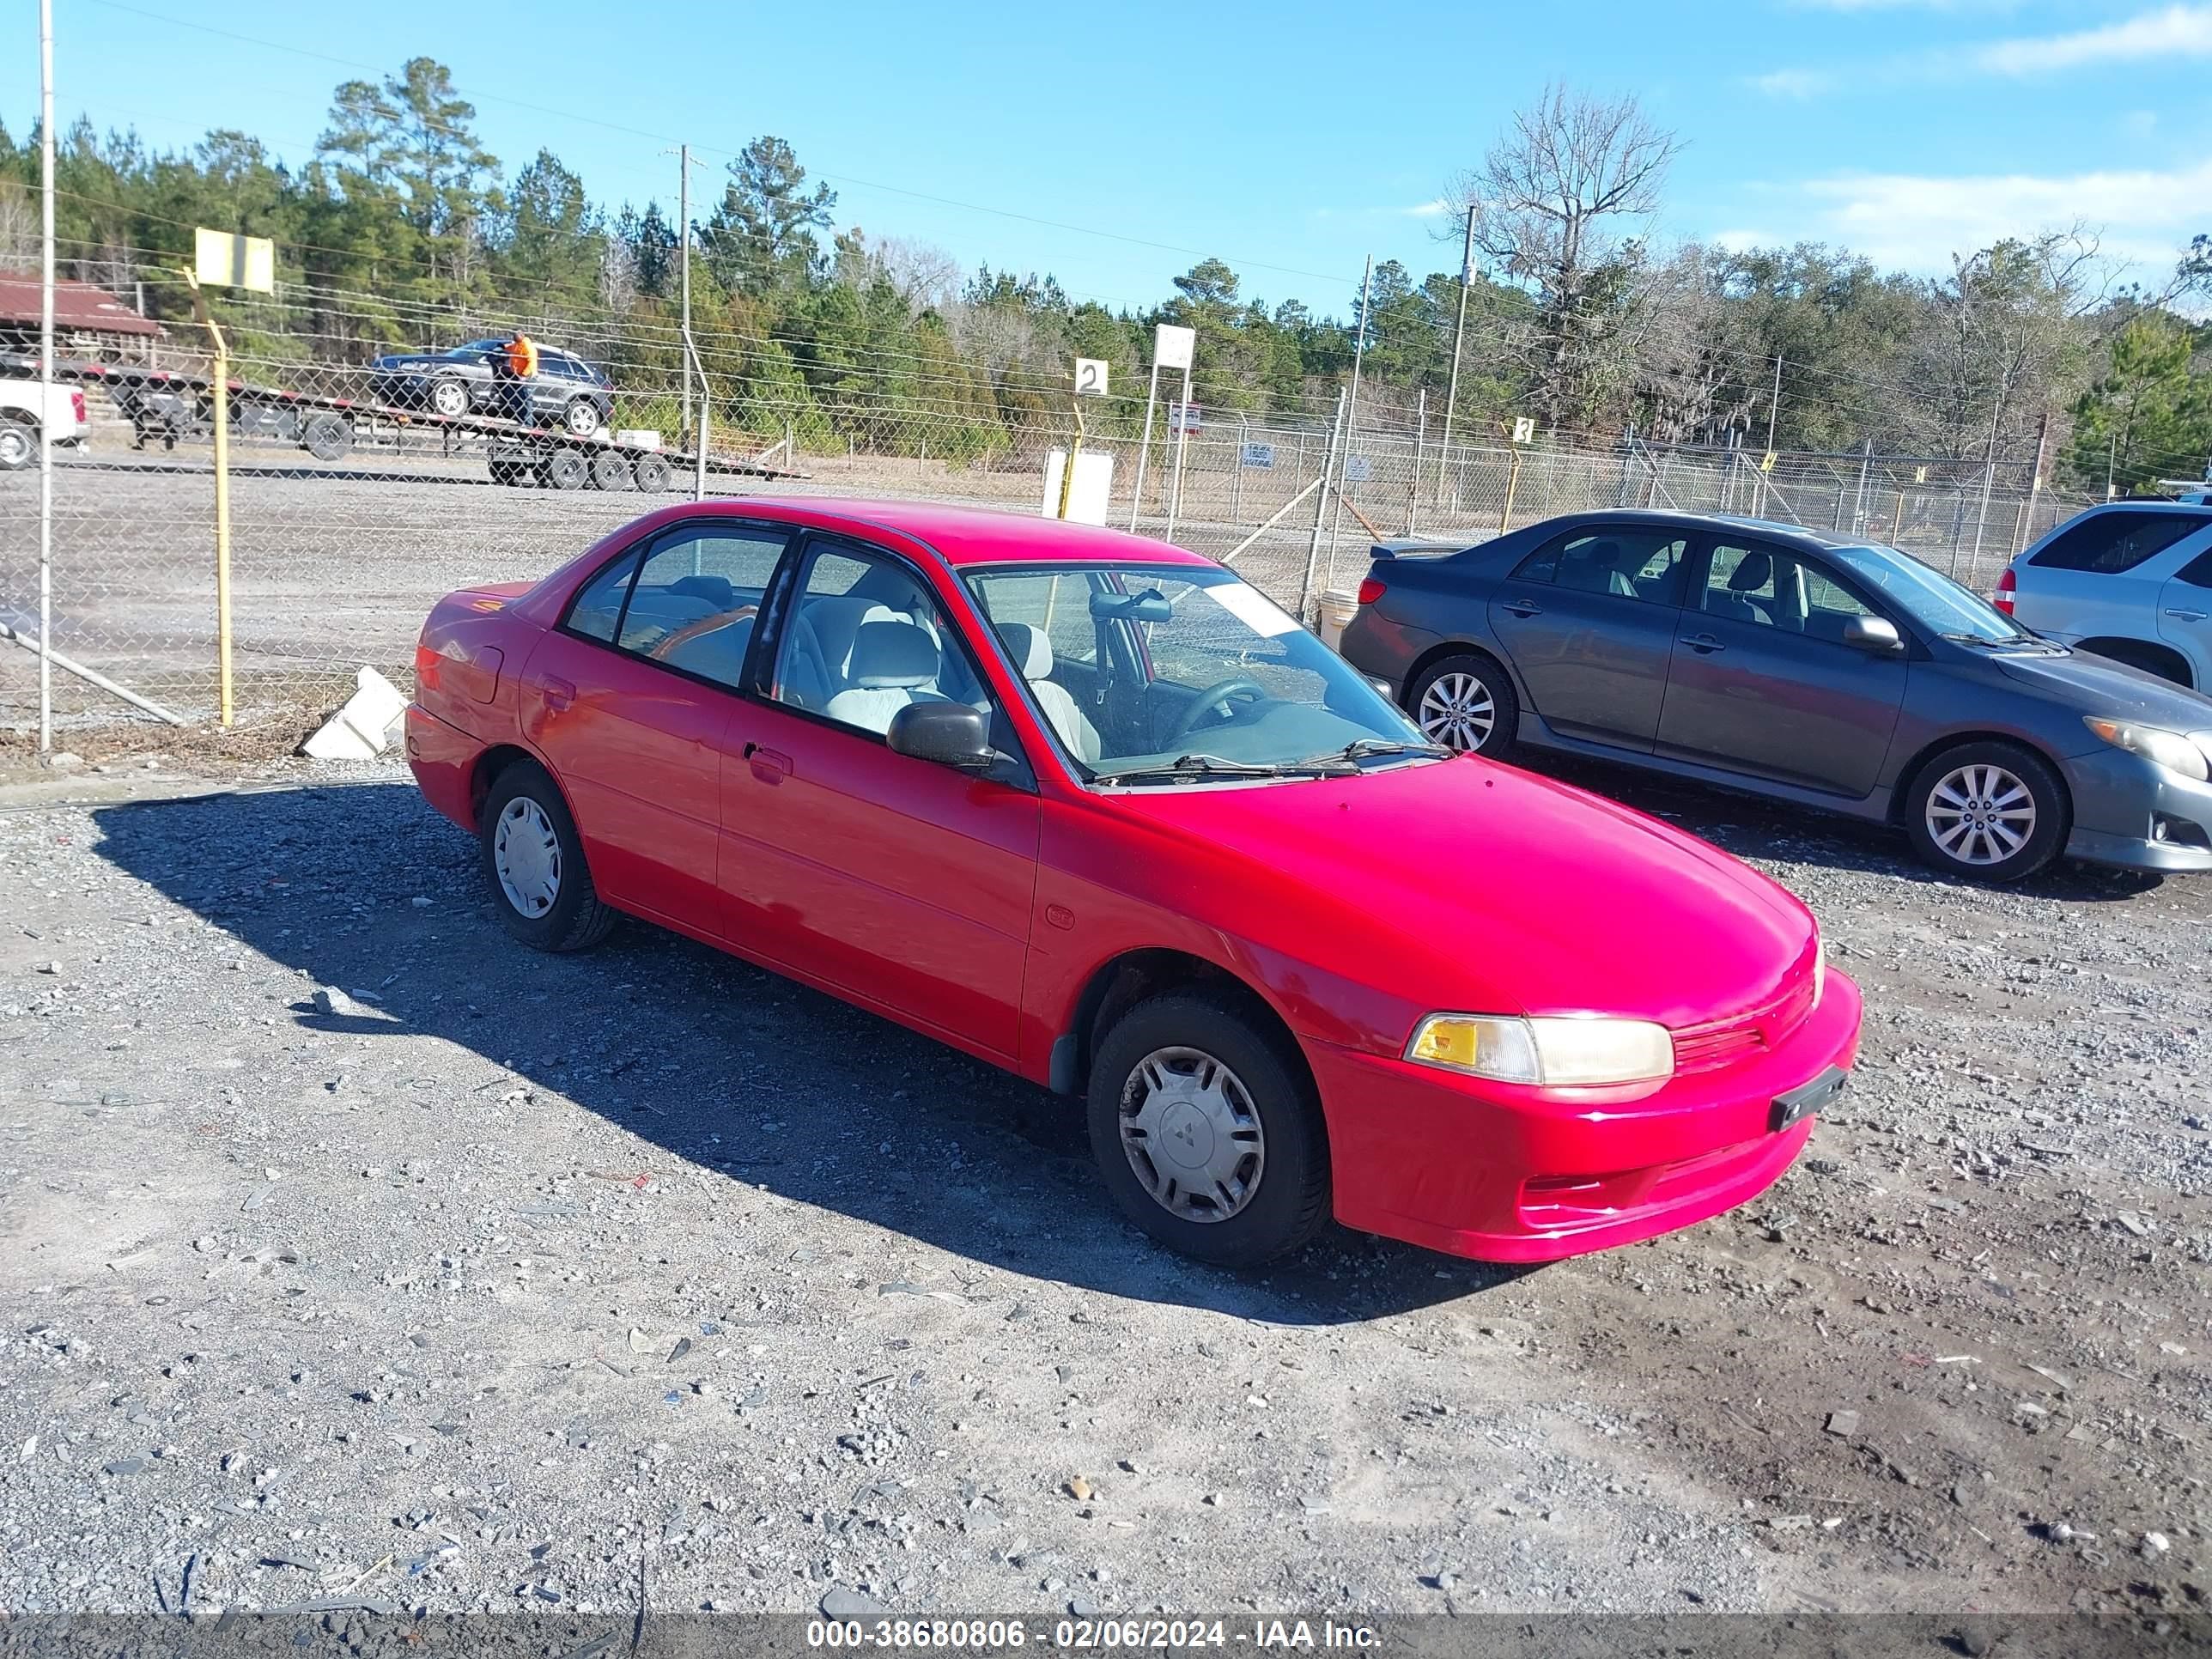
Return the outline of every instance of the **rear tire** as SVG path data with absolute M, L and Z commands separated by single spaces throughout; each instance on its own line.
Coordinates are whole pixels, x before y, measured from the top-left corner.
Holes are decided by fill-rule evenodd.
M 609 449 L 595 453 L 590 462 L 591 481 L 595 487 L 602 490 L 623 491 L 635 489 L 635 483 L 629 459 L 618 451 Z
M 648 493 L 661 493 L 669 488 L 672 472 L 666 460 L 659 455 L 647 453 L 638 457 L 633 469 L 637 489 Z
M 590 437 L 598 434 L 603 423 L 598 407 L 589 398 L 579 397 L 571 399 L 566 405 L 563 413 L 563 423 L 569 433 L 576 437 Z
M 1519 715 L 1517 699 L 1510 678 L 1500 665 L 1486 656 L 1470 653 L 1444 658 L 1418 675 L 1406 690 L 1405 707 L 1428 738 L 1458 750 L 1495 759 L 1505 757 L 1514 747 Z
M 10 419 L 0 419 L 0 471 L 23 470 L 31 465 L 37 456 L 39 442 L 36 428 L 27 423 Z
M 1981 883 L 2002 884 L 2021 880 L 2043 870 L 2061 854 L 2070 827 L 2070 803 L 2057 773 L 2040 757 L 2016 744 L 1996 740 L 1963 743 L 1935 756 L 1921 769 L 1905 798 L 1905 814 L 1906 831 L 1923 861 L 1947 874 Z
M 617 921 L 618 914 L 598 898 L 577 831 L 559 790 L 547 771 L 532 761 L 518 760 L 498 775 L 487 795 L 478 822 L 482 860 L 502 923 L 515 939 L 533 949 L 555 954 L 581 951 L 600 943 Z
M 1266 1030 L 1232 1002 L 1201 993 L 1181 992 L 1156 996 L 1130 1009 L 1102 1038 L 1091 1066 L 1088 1094 L 1088 1129 L 1103 1182 L 1126 1216 L 1155 1240 L 1203 1261 L 1231 1267 L 1255 1267 L 1296 1249 L 1313 1237 L 1329 1214 L 1329 1148 L 1317 1094 L 1302 1061 L 1280 1035 Z

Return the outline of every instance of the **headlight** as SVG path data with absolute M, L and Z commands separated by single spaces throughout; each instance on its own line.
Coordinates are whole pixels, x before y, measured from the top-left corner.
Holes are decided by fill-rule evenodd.
M 1674 1073 L 1674 1057 L 1671 1036 L 1664 1026 L 1644 1021 L 1595 1018 L 1522 1018 L 1441 1013 L 1422 1020 L 1404 1053 L 1407 1060 L 1504 1082 L 1547 1085 L 1619 1084 L 1665 1079 Z
M 2099 717 L 2084 717 L 2084 723 L 2094 734 L 2111 744 L 2142 757 L 2181 775 L 2201 782 L 2212 779 L 2212 760 L 2198 744 L 2182 734 Z

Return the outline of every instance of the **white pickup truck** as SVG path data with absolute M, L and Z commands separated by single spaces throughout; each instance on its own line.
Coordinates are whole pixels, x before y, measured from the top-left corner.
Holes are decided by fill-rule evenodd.
M 50 429 L 52 441 L 58 445 L 81 445 L 89 429 L 83 392 L 79 388 L 58 385 L 45 386 L 34 380 L 0 379 L 0 471 L 20 470 L 37 462 L 41 425 Z

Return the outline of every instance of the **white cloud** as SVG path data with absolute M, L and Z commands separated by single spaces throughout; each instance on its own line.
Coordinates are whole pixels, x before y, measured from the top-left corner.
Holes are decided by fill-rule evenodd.
M 1820 233 L 1887 266 L 1932 274 L 1948 270 L 1953 254 L 1967 254 L 1999 240 L 2083 222 L 2100 234 L 2105 253 L 2156 274 L 2170 265 L 2179 247 L 2200 224 L 2202 204 L 2212 198 L 2212 159 L 2185 168 L 2098 171 L 2063 175 L 2023 174 L 1959 176 L 1845 173 L 1806 180 L 1799 188 L 1814 203 Z
M 1771 97 L 1802 100 L 1828 89 L 1833 83 L 1833 77 L 1826 72 L 1798 69 L 1783 69 L 1747 77 L 1747 84 L 1764 94 Z
M 1430 218 L 1441 216 L 1454 212 L 1453 205 L 1439 197 L 1413 206 L 1395 210 L 1401 216 L 1419 218 Z
M 1972 52 L 1972 62 L 1988 72 L 2014 76 L 2032 76 L 2094 64 L 2212 56 L 2212 5 L 2174 4 L 2121 21 L 2093 29 L 2054 35 L 2016 38 L 1985 45 Z

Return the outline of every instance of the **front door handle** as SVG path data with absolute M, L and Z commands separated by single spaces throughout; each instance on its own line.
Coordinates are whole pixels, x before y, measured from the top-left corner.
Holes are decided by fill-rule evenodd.
M 743 745 L 742 755 L 747 760 L 757 780 L 770 785 L 778 785 L 793 772 L 793 763 L 789 755 L 749 740 Z
M 572 706 L 577 695 L 577 688 L 574 684 L 558 678 L 547 678 L 543 687 L 543 698 L 547 712 L 558 713 Z
M 1524 619 L 1541 613 L 1540 607 L 1526 599 L 1515 599 L 1503 603 L 1503 608 L 1510 613 Z
M 1701 654 L 1710 654 L 1722 651 L 1727 647 L 1710 633 L 1687 637 L 1684 641 L 1692 650 Z
M 2192 623 L 2203 621 L 2207 613 L 2193 610 L 2167 609 L 2162 613 L 2166 617 L 2178 620 Z

